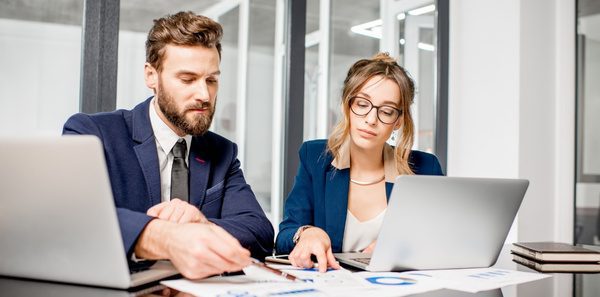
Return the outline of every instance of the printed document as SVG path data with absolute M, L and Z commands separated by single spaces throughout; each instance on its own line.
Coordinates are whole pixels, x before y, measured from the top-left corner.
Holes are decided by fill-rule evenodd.
M 201 280 L 190 280 L 184 279 L 163 281 L 162 284 L 182 292 L 205 297 L 218 296 L 243 296 L 247 295 L 262 296 L 281 296 L 285 295 L 302 296 L 345 296 L 349 297 L 380 296 L 403 296 L 441 289 L 442 287 L 426 277 L 402 278 L 395 276 L 389 276 L 384 273 L 367 277 L 362 277 L 347 270 L 330 270 L 325 273 L 320 273 L 315 269 L 301 269 L 286 265 L 269 265 L 302 279 L 298 282 L 276 281 L 271 278 L 262 281 L 253 276 L 245 275 L 235 276 L 213 277 Z
M 274 265 L 270 266 L 295 276 L 300 281 L 292 282 L 261 274 L 251 275 L 251 271 L 246 275 L 215 277 L 194 281 L 185 279 L 162 281 L 164 285 L 186 293 L 205 297 L 218 296 L 244 296 L 248 295 L 259 296 L 344 296 L 348 297 L 381 296 L 404 296 L 442 289 L 449 289 L 474 293 L 547 278 L 551 275 L 493 268 L 441 270 L 395 272 L 361 272 L 353 273 L 345 269 L 337 270 L 329 270 L 325 273 L 320 273 L 315 268 L 307 269 L 298 268 L 288 265 Z

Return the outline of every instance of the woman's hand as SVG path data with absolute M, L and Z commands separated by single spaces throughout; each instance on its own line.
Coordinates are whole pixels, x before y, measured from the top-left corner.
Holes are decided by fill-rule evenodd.
M 363 248 L 362 253 L 373 253 L 373 251 L 376 245 L 377 241 L 378 240 L 375 240 L 364 249 Z
M 328 267 L 331 267 L 335 269 L 340 269 L 340 265 L 335 259 L 332 252 L 330 239 L 326 232 L 317 227 L 311 227 L 302 231 L 300 238 L 295 247 L 289 255 L 289 259 L 293 266 L 308 268 L 314 267 L 314 263 L 311 259 L 311 255 L 315 255 L 318 263 L 319 272 L 326 272 Z

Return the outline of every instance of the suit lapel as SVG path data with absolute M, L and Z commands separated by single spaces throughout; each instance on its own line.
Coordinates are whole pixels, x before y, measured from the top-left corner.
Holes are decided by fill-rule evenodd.
M 210 156 L 207 150 L 210 147 L 204 137 L 193 137 L 189 156 L 190 176 L 190 203 L 200 208 L 204 199 L 210 174 L 211 162 Z
M 391 197 L 391 192 L 393 188 L 394 183 L 386 182 L 385 181 L 386 192 L 386 196 L 388 204 L 389 203 L 390 195 Z
M 152 98 L 149 98 L 144 102 L 136 106 L 132 111 L 132 137 L 134 141 L 139 143 L 133 147 L 144 176 L 149 195 L 150 205 L 155 205 L 161 202 L 160 170 L 158 166 L 158 158 L 155 140 L 149 116 L 149 105 Z
M 332 241 L 332 247 L 333 251 L 341 251 L 347 214 L 349 183 L 349 169 L 337 170 L 333 168 L 327 172 L 325 187 L 325 221 L 325 231 L 329 234 Z

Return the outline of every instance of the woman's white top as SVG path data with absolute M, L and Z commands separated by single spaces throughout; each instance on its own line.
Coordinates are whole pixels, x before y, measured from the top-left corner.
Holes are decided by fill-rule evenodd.
M 343 240 L 342 252 L 359 252 L 368 247 L 371 243 L 377 239 L 383 220 L 387 208 L 386 208 L 373 218 L 362 222 L 357 219 L 348 209 Z

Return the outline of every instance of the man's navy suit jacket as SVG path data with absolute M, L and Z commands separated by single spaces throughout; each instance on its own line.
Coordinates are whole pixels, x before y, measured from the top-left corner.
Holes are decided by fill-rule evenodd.
M 88 115 L 80 113 L 70 117 L 63 127 L 63 134 L 88 134 L 97 136 L 102 140 L 125 251 L 130 258 L 139 235 L 152 218 L 145 212 L 151 207 L 161 202 L 161 184 L 156 143 L 149 116 L 149 107 L 152 97 L 130 110 L 118 110 L 111 112 Z M 212 222 L 222 227 L 240 241 L 242 246 L 249 249 L 254 257 L 262 257 L 272 253 L 274 230 L 257 201 L 254 194 L 244 178 L 237 155 L 237 146 L 230 141 L 212 132 L 208 132 L 201 136 L 193 136 L 189 156 L 190 180 L 190 203 L 196 206 Z
M 294 185 L 285 202 L 283 221 L 279 225 L 279 231 L 276 242 L 276 253 L 286 254 L 291 252 L 294 248 L 293 237 L 298 228 L 304 225 L 316 226 L 324 230 L 329 235 L 333 252 L 342 252 L 343 239 L 347 213 L 350 172 L 349 168 L 339 170 L 332 166 L 333 156 L 327 151 L 326 140 L 312 140 L 304 143 L 299 151 L 300 162 Z M 417 151 L 411 151 L 409 158 L 409 164 L 414 173 L 418 175 L 443 175 L 440 164 L 436 156 L 428 153 Z M 386 193 L 388 201 L 394 184 L 386 182 Z

